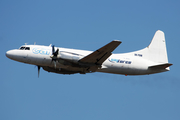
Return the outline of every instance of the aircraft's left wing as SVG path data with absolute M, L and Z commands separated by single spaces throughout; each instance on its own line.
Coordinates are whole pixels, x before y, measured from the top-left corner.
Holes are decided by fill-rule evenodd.
M 121 45 L 121 41 L 117 40 L 115 40 L 111 42 L 97 50 L 81 59 L 78 61 L 79 63 L 92 66 L 98 65 L 102 65 L 103 62 L 113 53 L 111 53 L 120 43 Z

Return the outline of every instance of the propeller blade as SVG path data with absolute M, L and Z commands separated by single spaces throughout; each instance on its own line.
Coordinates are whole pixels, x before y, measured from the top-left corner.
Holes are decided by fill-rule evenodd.
M 39 79 L 40 69 L 42 67 L 38 66 L 38 77 Z
M 54 45 L 52 45 L 52 56 L 54 54 L 55 50 L 54 49 Z
M 57 56 L 59 52 L 59 50 L 58 48 L 55 52 L 55 48 L 53 44 L 52 47 L 52 55 L 50 56 L 52 59 L 51 64 L 53 61 L 54 65 L 54 66 L 56 70 L 56 64 Z
M 55 69 L 56 69 L 56 65 L 57 55 L 59 54 L 59 50 L 58 48 L 55 52 L 55 48 L 53 44 L 52 47 L 52 55 L 50 57 L 52 58 L 51 63 L 53 62 L 54 64 Z
M 56 56 L 57 57 L 59 50 L 58 48 L 54 54 L 54 56 Z

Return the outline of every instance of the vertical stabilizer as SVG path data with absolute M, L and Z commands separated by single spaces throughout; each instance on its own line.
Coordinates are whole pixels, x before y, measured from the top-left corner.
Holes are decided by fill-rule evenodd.
M 163 31 L 158 30 L 158 32 L 157 30 L 151 42 L 148 47 L 145 48 L 141 50 L 133 52 L 128 53 L 128 54 L 138 56 L 138 55 L 144 58 L 154 62 L 157 63 L 168 63 L 168 58 L 167 54 L 166 45 L 165 36 Z
M 168 63 L 168 59 L 167 54 L 166 45 L 164 32 L 163 32 L 159 30 L 155 33 L 155 34 L 150 44 L 147 48 L 148 48 L 149 60 L 159 63 Z

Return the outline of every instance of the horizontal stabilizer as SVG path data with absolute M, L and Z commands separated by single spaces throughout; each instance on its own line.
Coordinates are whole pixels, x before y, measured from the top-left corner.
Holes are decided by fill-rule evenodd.
M 151 66 L 148 67 L 151 69 L 166 69 L 166 68 L 171 66 L 173 64 L 167 63 L 166 64 L 162 64 Z

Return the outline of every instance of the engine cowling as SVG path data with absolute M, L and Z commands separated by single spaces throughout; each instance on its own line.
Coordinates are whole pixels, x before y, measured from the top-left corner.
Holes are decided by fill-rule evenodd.
M 66 70 L 61 68 L 61 69 L 54 68 L 50 67 L 43 67 L 44 70 L 50 72 L 62 74 L 73 74 L 78 73 L 80 72 L 70 71 Z
M 79 60 L 84 57 L 84 56 L 74 53 L 61 51 L 59 54 L 60 54 L 60 58 L 65 60 L 69 60 L 73 62 L 77 62 Z

